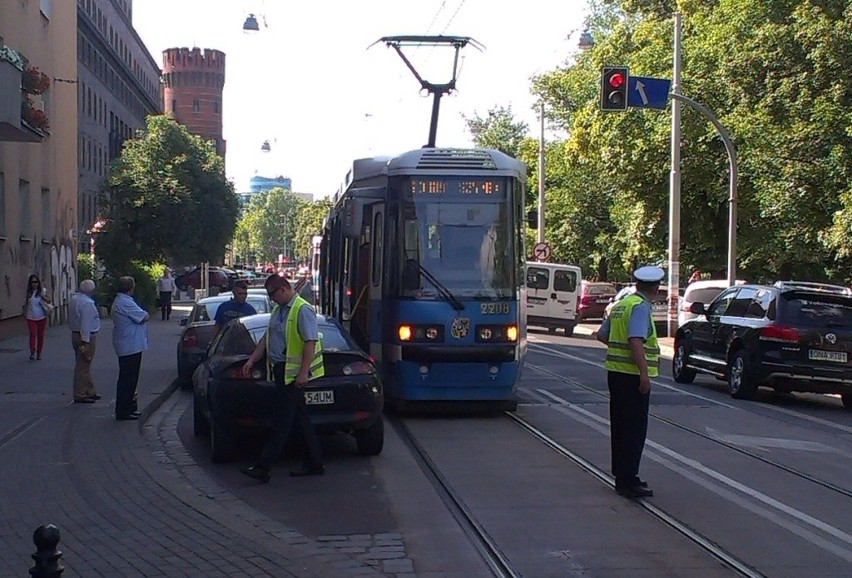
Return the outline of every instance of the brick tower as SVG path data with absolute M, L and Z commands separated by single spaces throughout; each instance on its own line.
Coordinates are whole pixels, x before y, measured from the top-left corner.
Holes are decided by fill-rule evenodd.
M 222 102 L 223 89 L 225 78 L 225 54 L 221 51 L 212 49 L 186 48 L 170 48 L 163 51 L 164 107 L 166 112 L 170 112 L 175 120 L 185 125 L 190 132 L 203 138 L 214 141 L 217 151 L 224 159 L 226 147 L 223 139 Z

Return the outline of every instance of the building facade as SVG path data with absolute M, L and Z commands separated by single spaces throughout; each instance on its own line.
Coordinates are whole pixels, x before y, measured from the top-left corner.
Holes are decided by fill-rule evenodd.
M 224 158 L 226 150 L 226 146 L 223 136 L 223 91 L 225 79 L 225 54 L 219 50 L 194 48 L 170 48 L 163 52 L 164 109 L 178 122 L 186 126 L 190 133 L 214 142 L 217 153 Z
M 76 289 L 77 173 L 77 63 L 74 48 L 76 41 L 75 4 L 60 0 L 0 0 L 0 325 L 20 318 L 25 299 L 27 277 L 34 273 L 38 275 L 58 306 L 53 315 L 55 320 L 64 321 L 69 293 Z
M 109 163 L 120 155 L 123 142 L 145 126 L 147 115 L 162 114 L 162 86 L 160 81 L 161 71 L 132 25 L 132 0 L 77 0 L 77 54 L 79 77 L 77 96 L 79 125 L 78 152 L 79 164 L 78 229 L 79 251 L 91 250 L 91 237 L 89 233 L 98 216 L 98 193 L 107 174 Z

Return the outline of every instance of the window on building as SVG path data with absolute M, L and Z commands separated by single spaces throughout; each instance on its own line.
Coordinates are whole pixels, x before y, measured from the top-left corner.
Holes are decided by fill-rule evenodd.
M 214 100 L 213 104 L 214 106 L 214 113 L 219 114 L 221 113 L 221 102 L 218 100 Z
M 30 182 L 20 179 L 19 180 L 19 205 L 21 209 L 20 214 L 20 227 L 21 237 L 27 239 L 31 239 L 31 209 L 30 186 Z
M 50 189 L 46 188 L 41 188 L 41 236 L 43 240 L 52 240 L 54 236 L 52 213 L 52 207 Z
M 171 111 L 174 112 L 177 110 L 177 103 L 176 99 L 172 99 L 171 104 Z
M 201 103 L 200 99 L 194 99 L 193 102 L 193 112 L 197 112 L 195 113 L 201 112 Z

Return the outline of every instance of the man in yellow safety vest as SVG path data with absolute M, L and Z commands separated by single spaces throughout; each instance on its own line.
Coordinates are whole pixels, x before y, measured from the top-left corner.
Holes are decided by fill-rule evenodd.
M 319 338 L 316 313 L 306 300 L 297 294 L 287 279 L 275 273 L 266 279 L 265 286 L 268 295 L 275 305 L 271 313 L 267 332 L 258 342 L 255 349 L 242 368 L 243 376 L 249 376 L 255 363 L 266 354 L 267 375 L 272 376 L 276 385 L 272 409 L 273 433 L 263 450 L 259 460 L 255 465 L 239 470 L 244 474 L 265 483 L 269 481 L 271 466 L 279 456 L 289 437 L 292 429 L 299 428 L 306 447 L 302 468 L 290 472 L 291 476 L 323 475 L 324 467 L 318 438 L 307 411 L 302 389 L 310 379 L 324 376 L 322 348 Z
M 633 271 L 637 290 L 617 303 L 597 333 L 597 339 L 608 346 L 605 365 L 610 396 L 610 414 L 612 469 L 615 480 L 615 488 L 619 495 L 631 498 L 650 497 L 654 493 L 638 476 L 639 466 L 646 439 L 651 385 L 651 378 L 659 375 L 660 350 L 655 326 L 653 322 L 651 299 L 656 293 L 665 273 L 660 267 L 646 266 Z

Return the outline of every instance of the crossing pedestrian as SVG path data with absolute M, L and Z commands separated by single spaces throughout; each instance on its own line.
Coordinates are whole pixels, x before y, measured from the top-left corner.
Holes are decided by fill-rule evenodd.
M 113 330 L 113 345 L 119 361 L 119 374 L 116 387 L 116 398 L 115 415 L 117 420 L 137 420 L 140 416 L 136 402 L 136 390 L 141 368 L 142 352 L 148 349 L 148 328 L 149 314 L 139 306 L 132 296 L 135 288 L 135 279 L 130 276 L 119 277 L 117 286 L 118 292 L 112 306 Z
M 638 476 L 640 462 L 646 439 L 651 385 L 651 378 L 659 375 L 660 350 L 655 327 L 652 317 L 652 300 L 665 273 L 659 266 L 644 266 L 633 272 L 636 283 L 636 292 L 624 298 L 617 303 L 597 333 L 597 339 L 608 346 L 605 366 L 610 394 L 610 416 L 612 467 L 617 494 L 631 498 L 650 497 L 654 492 Z
M 28 279 L 26 295 L 23 311 L 27 323 L 29 334 L 29 340 L 30 360 L 41 360 L 44 345 L 45 333 L 49 314 L 52 309 L 52 304 L 47 291 L 42 285 L 41 279 L 35 274 L 31 274 Z
M 94 281 L 89 278 L 80 283 L 79 292 L 72 295 L 69 302 L 68 325 L 71 332 L 71 341 L 75 356 L 75 364 L 73 382 L 73 395 L 74 403 L 93 403 L 101 398 L 96 392 L 91 373 L 91 366 L 96 350 L 96 339 L 100 326 L 100 321 L 97 307 L 93 297 L 96 286 Z
M 293 288 L 289 281 L 282 276 L 274 274 L 267 278 L 265 285 L 268 295 L 276 304 L 271 313 L 267 332 L 258 342 L 253 352 L 242 368 L 242 375 L 250 375 L 254 364 L 266 354 L 268 375 L 274 376 L 275 386 L 273 404 L 273 433 L 263 450 L 259 461 L 255 465 L 239 470 L 246 475 L 265 483 L 269 481 L 271 466 L 279 456 L 294 429 L 299 431 L 305 444 L 302 468 L 290 472 L 290 476 L 322 475 L 325 471 L 318 437 L 308 414 L 302 389 L 310 379 L 324 376 L 324 369 L 315 311 Z

